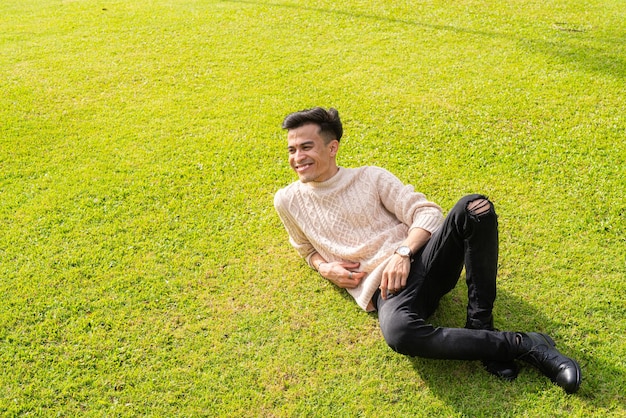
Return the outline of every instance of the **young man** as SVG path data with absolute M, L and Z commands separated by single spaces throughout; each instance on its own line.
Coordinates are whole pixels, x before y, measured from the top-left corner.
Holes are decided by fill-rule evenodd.
M 501 332 L 494 329 L 492 312 L 495 299 L 498 252 L 498 235 L 497 218 L 493 204 L 483 195 L 472 195 L 462 198 L 444 219 L 441 208 L 385 170 L 377 167 L 343 168 L 335 163 L 343 130 L 337 110 L 317 108 L 291 113 L 284 119 L 283 128 L 287 130 L 289 163 L 300 179 L 276 193 L 274 204 L 296 250 L 322 276 L 350 293 L 361 308 L 368 311 L 377 311 L 381 329 L 387 343 L 393 350 L 406 355 L 440 359 L 481 360 L 487 371 L 510 381 L 519 374 L 515 359 L 521 359 L 535 366 L 568 393 L 577 392 L 581 382 L 581 370 L 576 362 L 560 353 L 549 336 L 537 333 Z M 425 321 L 436 309 L 441 298 L 455 287 L 460 275 L 465 265 L 468 290 L 467 319 L 465 328 L 435 327 Z

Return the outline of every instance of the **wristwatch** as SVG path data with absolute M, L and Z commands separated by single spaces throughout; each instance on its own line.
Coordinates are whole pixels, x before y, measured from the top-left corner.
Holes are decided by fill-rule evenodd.
M 395 254 L 397 254 L 403 257 L 407 257 L 408 258 L 412 256 L 412 254 L 410 248 L 407 246 L 400 246 L 395 250 Z

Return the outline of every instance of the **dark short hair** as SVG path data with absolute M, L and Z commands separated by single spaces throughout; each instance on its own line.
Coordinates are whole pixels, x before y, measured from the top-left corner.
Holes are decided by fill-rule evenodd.
M 324 139 L 326 143 L 335 140 L 340 141 L 343 133 L 342 124 L 337 110 L 333 108 L 326 109 L 319 107 L 294 112 L 286 116 L 281 127 L 288 130 L 298 128 L 309 123 L 318 125 L 320 129 L 320 134 Z

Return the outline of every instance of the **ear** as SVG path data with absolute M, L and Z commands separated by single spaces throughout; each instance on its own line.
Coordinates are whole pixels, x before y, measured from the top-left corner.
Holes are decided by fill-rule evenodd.
M 329 143 L 329 145 L 330 155 L 334 157 L 337 154 L 339 146 L 339 141 L 335 140 L 334 140 Z

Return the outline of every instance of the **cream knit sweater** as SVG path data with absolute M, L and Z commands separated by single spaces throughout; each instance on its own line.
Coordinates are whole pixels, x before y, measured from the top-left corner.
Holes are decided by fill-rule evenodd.
M 368 273 L 356 289 L 347 289 L 362 309 L 371 310 L 370 300 L 380 284 L 383 270 L 396 249 L 406 238 L 410 229 L 418 227 L 433 233 L 440 225 L 444 216 L 439 206 L 427 200 L 423 194 L 416 193 L 412 186 L 403 184 L 397 177 L 382 168 L 366 166 L 358 168 L 340 168 L 337 174 L 325 182 L 312 182 L 304 183 L 297 181 L 278 191 L 275 196 L 274 205 L 289 235 L 290 242 L 308 263 L 312 255 L 317 251 L 327 262 L 338 261 L 360 262 L 360 270 Z

